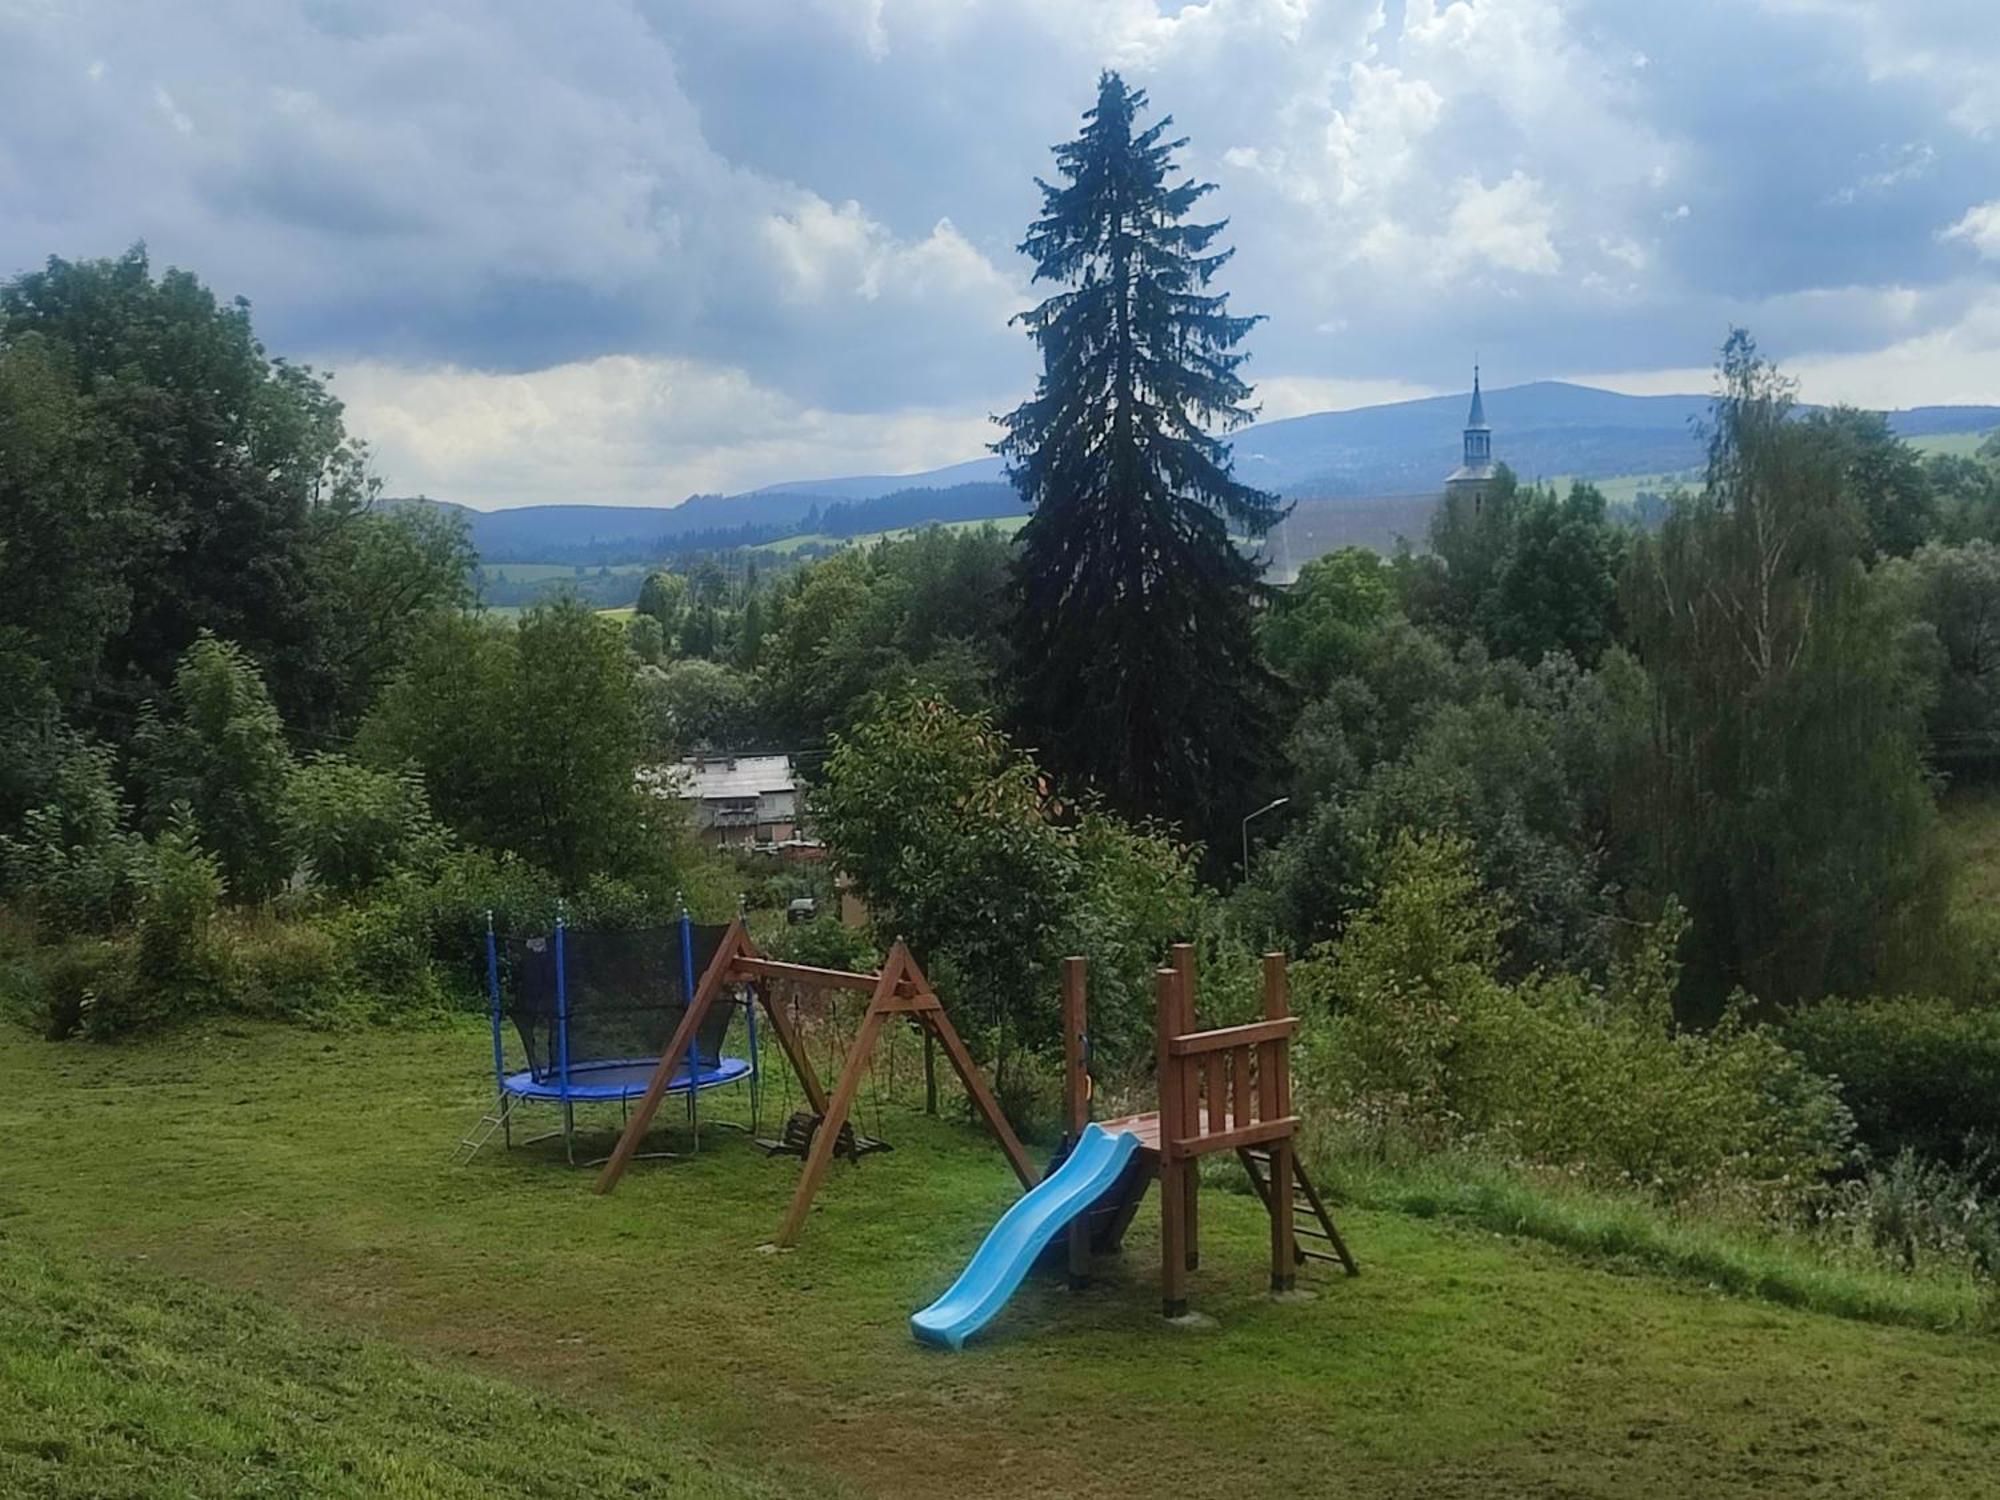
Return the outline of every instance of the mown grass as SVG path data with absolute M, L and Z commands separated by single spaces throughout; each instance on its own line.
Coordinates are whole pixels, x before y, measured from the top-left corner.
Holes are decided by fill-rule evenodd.
M 0 1226 L 61 1266 L 85 1251 L 262 1298 L 304 1318 L 524 1387 L 616 1432 L 657 1435 L 791 1488 L 905 1496 L 1151 1496 L 1169 1489 L 1251 1495 L 1961 1494 L 2000 1440 L 2000 1344 L 1982 1336 L 1879 1326 L 1721 1294 L 1701 1281 L 1649 1275 L 1632 1257 L 1599 1264 L 1466 1218 L 1351 1206 L 1342 1224 L 1365 1269 L 1358 1280 L 1309 1274 L 1313 1300 L 1278 1303 L 1264 1292 L 1266 1228 L 1253 1201 L 1217 1190 L 1204 1195 L 1203 1258 L 1190 1292 L 1209 1327 L 1177 1329 L 1157 1317 L 1156 1214 L 1142 1211 L 1126 1254 L 1084 1293 L 1033 1281 L 974 1348 L 955 1358 L 914 1344 L 906 1317 L 948 1284 L 1015 1188 L 997 1152 L 968 1126 L 865 1105 L 863 1127 L 897 1149 L 834 1172 L 796 1252 L 763 1253 L 797 1170 L 711 1125 L 698 1157 L 642 1165 L 607 1199 L 548 1144 L 449 1167 L 451 1148 L 483 1107 L 485 1034 L 468 1024 L 439 1030 L 324 1033 L 242 1025 L 111 1048 L 0 1034 Z M 494 1480 L 488 1493 L 534 1492 L 528 1480 Z M 905 1040 L 896 1066 L 907 1085 L 916 1056 Z
M 647 1496 L 670 1500 L 738 1500 L 789 1493 L 824 1493 L 824 1486 L 788 1490 L 753 1482 L 658 1427 L 615 1426 L 570 1404 L 539 1397 L 515 1385 L 427 1365 L 386 1342 L 311 1328 L 250 1298 L 68 1255 L 58 1259 L 0 1239 L 0 1494 L 55 1500 L 121 1495 L 159 1497 L 337 1496 L 384 1500 L 528 1493 L 550 1497 Z

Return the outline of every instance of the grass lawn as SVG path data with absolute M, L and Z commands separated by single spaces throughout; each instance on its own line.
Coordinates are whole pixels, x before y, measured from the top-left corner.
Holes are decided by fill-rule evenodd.
M 642 575 L 651 571 L 654 565 L 643 562 L 628 562 L 604 565 L 592 564 L 497 562 L 481 565 L 481 572 L 486 580 L 495 583 L 529 583 L 583 579 L 603 573 L 619 576 Z
M 1926 455 L 1941 455 L 1972 457 L 1991 434 L 1987 432 L 1954 432 L 1948 433 L 1918 435 L 1907 440 L 1911 447 Z
M 0 1481 L 81 1452 L 70 1494 L 472 1493 L 571 1493 L 544 1481 L 547 1467 L 582 1466 L 573 1492 L 634 1493 L 625 1471 L 732 1495 L 753 1482 L 800 1494 L 1150 1496 L 1170 1489 L 1242 1495 L 1966 1494 L 2000 1443 L 2000 1341 L 1854 1322 L 1727 1297 L 1696 1284 L 1592 1268 L 1549 1247 L 1401 1213 L 1349 1210 L 1343 1224 L 1365 1268 L 1357 1281 L 1309 1274 L 1316 1298 L 1279 1304 L 1263 1293 L 1265 1225 L 1253 1201 L 1213 1190 L 1204 1197 L 1204 1258 L 1191 1297 L 1213 1326 L 1177 1329 L 1156 1317 L 1154 1213 L 1142 1210 L 1125 1260 L 1083 1294 L 1032 1282 L 986 1336 L 958 1357 L 916 1346 L 905 1319 L 949 1282 L 1015 1188 L 998 1152 L 969 1128 L 890 1107 L 878 1127 L 897 1149 L 836 1170 L 796 1252 L 760 1252 L 790 1192 L 797 1163 L 762 1157 L 741 1135 L 709 1128 L 698 1158 L 637 1165 L 615 1196 L 600 1199 L 550 1144 L 448 1165 L 453 1147 L 484 1105 L 482 1026 L 338 1033 L 233 1025 L 130 1046 L 55 1045 L 0 1028 Z M 253 1461 L 294 1477 L 259 1490 L 226 1482 Z M 132 1454 L 130 1483 L 94 1482 Z
M 819 533 L 804 533 L 759 544 L 750 549 L 790 556 L 809 546 L 826 546 L 836 548 L 872 545 L 881 541 L 906 539 L 933 525 L 948 532 L 957 533 L 992 527 L 1004 536 L 1013 536 L 1027 523 L 1026 514 L 1011 514 L 1001 517 L 935 523 L 843 537 Z

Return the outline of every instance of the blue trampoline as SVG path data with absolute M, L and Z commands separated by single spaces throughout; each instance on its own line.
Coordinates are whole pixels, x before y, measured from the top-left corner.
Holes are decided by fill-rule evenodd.
M 574 1157 L 575 1105 L 617 1102 L 622 1107 L 645 1093 L 695 991 L 697 974 L 704 972 L 728 929 L 693 924 L 684 912 L 675 926 L 636 932 L 595 932 L 572 929 L 560 920 L 550 935 L 500 937 L 489 926 L 487 942 L 489 1008 L 497 1102 L 482 1131 L 463 1144 L 473 1152 L 497 1128 L 512 1147 L 514 1112 L 525 1103 L 549 1103 L 561 1109 L 561 1129 L 533 1139 L 562 1135 L 569 1160 Z M 753 1135 L 761 1106 L 755 1007 L 746 988 L 718 995 L 672 1076 L 667 1090 L 686 1098 L 688 1121 L 699 1146 L 698 1094 L 714 1088 L 748 1083 Z M 739 1011 L 743 1017 L 747 1056 L 725 1056 L 724 1045 Z M 527 1067 L 509 1069 L 505 1031 L 510 1021 L 526 1057 Z

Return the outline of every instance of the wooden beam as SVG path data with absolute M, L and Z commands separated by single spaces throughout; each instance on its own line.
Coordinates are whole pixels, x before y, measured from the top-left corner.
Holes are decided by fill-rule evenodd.
M 778 961 L 755 956 L 746 956 L 737 960 L 736 967 L 743 976 L 789 979 L 818 988 L 841 988 L 860 991 L 872 991 L 878 986 L 878 976 Z
M 866 1072 L 871 1053 L 885 1021 L 885 1013 L 872 1004 L 864 1016 L 854 1044 L 827 1108 L 823 1111 L 799 1181 L 774 1241 L 780 1248 L 793 1245 L 836 1149 L 840 1129 L 846 1122 L 854 1099 Z M 877 997 L 881 996 L 884 988 L 878 986 Z M 891 984 L 885 972 L 885 986 Z
M 1166 1139 L 1164 1155 L 1169 1159 L 1189 1158 L 1288 1138 L 1296 1134 L 1299 1122 L 1297 1116 L 1285 1116 L 1275 1120 L 1261 1121 L 1220 1131 L 1210 1131 Z
M 769 981 L 757 984 L 759 998 L 778 1038 L 782 1049 L 814 1112 L 824 1115 L 828 1102 L 826 1092 L 792 1023 L 772 994 Z
M 1161 1238 L 1161 1290 L 1163 1315 L 1176 1318 L 1186 1312 L 1186 1196 L 1182 1180 L 1190 1169 L 1186 1162 L 1163 1151 L 1160 1166 L 1162 1234 Z M 1179 1027 L 1181 1014 L 1177 971 L 1164 968 L 1156 971 L 1157 1080 L 1160 1104 L 1160 1127 L 1163 1141 L 1179 1135 L 1183 1097 L 1179 1073 L 1188 1065 L 1170 1053 L 1169 1042 Z
M 615 1187 L 649 1128 L 677 1067 L 683 1061 L 739 950 L 749 943 L 747 931 L 740 916 L 731 923 L 696 988 L 671 1039 L 654 1070 L 644 1095 L 631 1115 L 618 1142 L 594 1184 L 594 1192 L 605 1195 Z
M 1181 943 L 1172 946 L 1172 963 L 1176 973 L 1179 1005 L 1176 1035 L 1195 1033 L 1196 952 L 1193 944 Z M 1184 1226 L 1187 1270 L 1198 1268 L 1200 1251 L 1199 1210 L 1199 1172 L 1191 1168 L 1180 1175 L 1186 1205 Z M 1182 1128 L 1200 1130 L 1198 1079 L 1195 1067 L 1187 1066 L 1182 1069 L 1183 1095 Z M 1163 1136 L 1163 1140 L 1172 1140 L 1173 1136 Z
M 936 1036 L 983 1120 L 1000 1145 L 1024 1190 L 1032 1188 L 1037 1179 L 1033 1165 L 1011 1126 L 1005 1118 L 977 1066 L 942 1008 L 920 1013 L 924 1024 Z
M 1087 962 L 1080 956 L 1065 957 L 1061 966 L 1063 1029 L 1065 1068 L 1065 1128 L 1070 1149 L 1074 1150 L 1090 1120 L 1090 1082 L 1086 1060 L 1087 1006 Z M 1069 1283 L 1074 1290 L 1086 1283 L 1090 1266 L 1089 1213 L 1074 1214 L 1067 1227 L 1067 1266 Z
M 1295 1018 L 1283 1017 L 1236 1026 L 1177 1035 L 1171 1039 L 1171 1049 L 1178 1058 L 1288 1038 L 1296 1033 L 1299 1023 Z

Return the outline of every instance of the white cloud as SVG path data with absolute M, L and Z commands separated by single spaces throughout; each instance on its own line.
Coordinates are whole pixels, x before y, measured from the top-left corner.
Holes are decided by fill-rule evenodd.
M 792 211 L 771 214 L 763 224 L 764 237 L 780 264 L 788 297 L 808 302 L 837 298 L 969 301 L 985 306 L 988 316 L 1002 325 L 1026 297 L 1025 291 L 995 268 L 945 217 L 921 241 L 899 242 L 852 199 L 835 207 L 812 195 Z
M 2000 260 L 2000 198 L 1969 208 L 1961 219 L 1940 234 L 1942 239 L 1964 241 L 1985 259 Z
M 570 502 L 672 504 L 692 493 L 737 491 L 782 480 L 863 472 L 909 472 L 975 457 L 996 434 L 985 415 L 918 408 L 885 415 L 828 411 L 759 384 L 741 370 L 688 360 L 617 355 L 513 375 L 367 361 L 341 370 L 336 380 L 351 430 L 371 441 L 375 466 L 393 494 L 423 493 L 484 508 Z
M 1822 404 L 1844 403 L 1880 410 L 1927 405 L 2000 404 L 2000 289 L 1988 288 L 1970 298 L 1957 313 L 1937 326 L 1869 348 L 1834 352 L 1814 349 L 1809 342 L 1786 350 L 1765 342 L 1765 352 L 1775 356 L 1784 372 L 1798 381 L 1801 400 Z M 1652 369 L 1576 372 L 1559 378 L 1633 394 L 1707 393 L 1715 388 L 1714 370 L 1703 366 Z
M 1397 379 L 1356 379 L 1302 375 L 1264 377 L 1255 388 L 1260 421 L 1273 421 L 1325 411 L 1335 411 L 1417 399 L 1440 393 L 1433 387 Z
M 1461 257 L 1482 259 L 1502 269 L 1533 275 L 1552 275 L 1563 265 L 1552 238 L 1552 207 L 1542 183 L 1518 171 L 1489 189 L 1473 178 L 1463 182 L 1449 222 L 1446 251 Z

